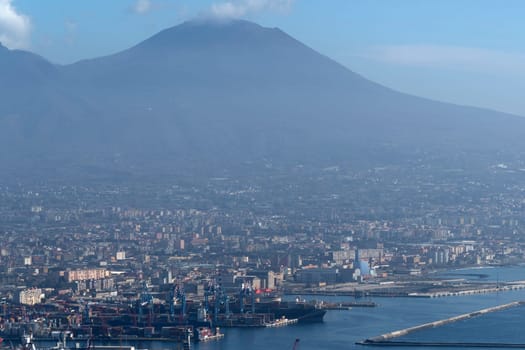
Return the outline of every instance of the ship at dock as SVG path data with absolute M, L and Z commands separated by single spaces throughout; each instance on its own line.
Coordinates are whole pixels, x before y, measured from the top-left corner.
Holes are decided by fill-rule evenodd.
M 32 313 L 39 317 L 30 318 L 25 307 L 13 305 L 5 309 L 6 313 L 0 326 L 0 336 L 5 339 L 19 340 L 23 334 L 32 333 L 37 340 L 54 340 L 57 334 L 67 334 L 68 339 L 80 342 L 88 339 L 107 342 L 127 340 L 153 340 L 179 342 L 187 341 L 188 335 L 194 341 L 220 340 L 225 336 L 217 331 L 221 328 L 236 327 L 242 328 L 253 327 L 279 327 L 303 323 L 322 322 L 326 311 L 314 304 L 301 301 L 283 301 L 272 296 L 263 295 L 250 287 L 243 287 L 240 291 L 227 293 L 224 289 L 217 285 L 205 290 L 202 297 L 193 296 L 187 299 L 182 286 L 176 285 L 162 294 L 158 293 L 153 297 L 145 283 L 141 294 L 133 300 L 110 300 L 91 302 L 80 300 L 34 306 Z
M 316 303 L 307 302 L 298 298 L 294 301 L 284 301 L 279 294 L 272 290 L 253 289 L 251 285 L 246 285 L 242 284 L 240 289 L 234 299 L 233 310 L 240 313 L 248 312 L 252 314 L 272 315 L 273 319 L 277 320 L 281 319 L 294 320 L 298 323 L 309 323 L 322 322 L 326 311 L 319 307 Z

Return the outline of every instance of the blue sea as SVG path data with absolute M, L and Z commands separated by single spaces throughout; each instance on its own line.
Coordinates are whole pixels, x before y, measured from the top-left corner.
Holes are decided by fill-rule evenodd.
M 379 305 L 374 308 L 353 308 L 349 310 L 328 310 L 323 323 L 290 326 L 279 328 L 257 329 L 222 329 L 226 337 L 221 341 L 195 344 L 192 349 L 205 350 L 265 350 L 292 349 L 296 338 L 300 339 L 298 349 L 302 350 L 337 349 L 350 349 L 373 350 L 378 348 L 354 344 L 358 341 L 393 331 L 474 311 L 515 301 L 525 301 L 525 290 L 466 296 L 456 296 L 430 299 L 420 298 L 376 298 L 372 300 Z M 492 342 L 525 343 L 524 321 L 525 317 L 525 307 L 521 306 L 442 326 L 413 333 L 395 340 L 438 342 Z M 516 267 L 492 268 L 451 271 L 457 279 L 459 274 L 465 274 L 469 278 L 479 279 L 481 274 L 485 280 L 513 281 L 525 280 L 525 265 Z M 178 344 L 148 342 L 134 344 L 138 348 L 156 350 L 178 349 Z M 336 297 L 324 297 L 323 300 L 342 301 L 352 301 L 354 298 Z M 395 347 L 394 349 L 417 349 L 420 347 Z

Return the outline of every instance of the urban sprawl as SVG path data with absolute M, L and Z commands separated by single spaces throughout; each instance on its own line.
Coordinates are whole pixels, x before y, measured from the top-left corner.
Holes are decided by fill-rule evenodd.
M 77 337 L 84 335 L 168 338 L 179 331 L 178 326 L 193 318 L 193 326 L 252 326 L 271 325 L 290 316 L 267 309 L 256 311 L 256 304 L 290 295 L 295 304 L 303 302 L 316 309 L 323 309 L 323 295 L 339 295 L 369 298 L 376 296 L 413 296 L 424 297 L 522 287 L 485 281 L 482 274 L 475 283 L 450 270 L 463 267 L 522 263 L 524 255 L 524 231 L 521 220 L 525 206 L 519 171 L 499 163 L 476 177 L 457 169 L 436 169 L 413 163 L 410 171 L 397 168 L 373 168 L 359 172 L 330 167 L 320 171 L 309 171 L 299 166 L 292 174 L 240 178 L 220 177 L 197 179 L 180 178 L 155 183 L 147 180 L 63 185 L 14 183 L 0 187 L 0 298 L 0 328 L 3 337 L 17 337 L 28 331 L 45 333 L 77 329 Z M 324 312 L 315 315 L 322 320 Z

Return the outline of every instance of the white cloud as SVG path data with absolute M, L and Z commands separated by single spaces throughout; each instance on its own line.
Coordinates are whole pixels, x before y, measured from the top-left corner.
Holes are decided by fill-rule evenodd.
M 481 48 L 439 45 L 390 45 L 388 46 L 379 46 L 371 48 L 364 54 L 358 56 L 394 64 L 440 68 L 449 68 L 474 71 L 483 71 L 514 72 L 519 71 L 523 72 L 525 68 L 525 54 L 521 53 L 512 53 Z
M 136 1 L 132 7 L 132 11 L 138 14 L 144 14 L 148 12 L 152 9 L 152 4 L 150 0 L 136 0 Z
M 13 0 L 0 0 L 0 42 L 7 47 L 13 49 L 26 48 L 29 46 L 31 27 L 31 22 L 28 16 L 17 12 L 16 8 L 12 4 Z
M 231 1 L 226 1 L 212 4 L 209 10 L 209 14 L 214 17 L 227 19 L 232 18 L 240 18 L 248 15 L 267 11 L 286 12 L 290 10 L 294 0 L 235 0 Z
M 75 43 L 76 39 L 76 33 L 78 25 L 79 24 L 75 21 L 70 19 L 66 19 L 64 23 L 65 33 L 65 41 L 68 45 L 72 45 Z

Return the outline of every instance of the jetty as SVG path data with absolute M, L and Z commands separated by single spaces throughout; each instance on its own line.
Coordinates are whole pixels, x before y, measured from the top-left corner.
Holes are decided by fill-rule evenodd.
M 356 343 L 362 345 L 378 346 L 401 347 L 434 347 L 457 348 L 493 348 L 491 349 L 500 348 L 518 348 L 525 349 L 525 344 L 521 343 L 513 343 L 473 342 L 426 342 L 404 341 L 384 341 L 386 342 L 364 343 Z
M 468 319 L 489 313 L 503 310 L 523 305 L 525 305 L 525 301 L 517 301 L 480 310 L 452 317 L 407 328 L 391 332 L 357 342 L 355 343 L 358 345 L 381 346 L 395 346 L 448 347 L 478 347 L 521 348 L 525 348 L 525 344 L 493 343 L 481 343 L 445 342 L 393 341 L 393 339 L 418 331 L 425 329 L 439 327 L 448 324 Z
M 487 288 L 480 288 L 463 290 L 449 291 L 441 291 L 426 293 L 419 293 L 417 292 L 408 294 L 408 297 L 413 297 L 432 298 L 454 296 L 464 296 L 478 294 L 494 293 L 510 291 L 525 289 L 525 285 L 522 281 L 519 283 L 510 283 L 506 285 Z

